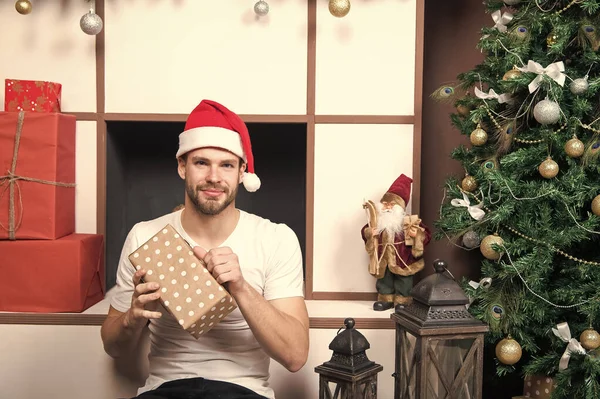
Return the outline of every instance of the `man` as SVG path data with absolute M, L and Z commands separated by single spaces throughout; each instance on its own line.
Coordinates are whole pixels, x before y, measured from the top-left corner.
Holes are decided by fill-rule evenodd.
M 129 233 L 123 247 L 117 273 L 117 283 L 108 316 L 101 329 L 105 351 L 114 358 L 126 355 L 136 347 L 143 328 L 148 324 L 150 333 L 149 376 L 144 386 L 139 389 L 137 399 L 189 398 L 193 399 L 216 398 L 274 398 L 274 393 L 268 383 L 270 357 L 292 372 L 298 371 L 306 363 L 309 346 L 308 317 L 303 295 L 303 276 L 301 250 L 295 233 L 288 227 L 235 208 L 235 200 L 239 184 L 243 183 L 248 191 L 257 191 L 261 182 L 254 173 L 254 163 L 247 127 L 239 116 L 214 101 L 203 100 L 188 117 L 184 132 L 179 135 L 178 174 L 185 182 L 185 202 L 180 209 L 153 220 L 137 223 Z M 204 261 L 208 270 L 228 291 L 237 302 L 238 308 L 197 340 L 182 328 L 160 303 L 160 286 L 155 283 L 142 283 L 145 269 L 136 271 L 127 257 L 167 224 L 171 224 L 192 247 L 196 256 Z
M 402 174 L 394 182 L 376 205 L 377 211 L 377 227 L 365 225 L 361 230 L 361 235 L 364 242 L 366 251 L 377 266 L 377 271 L 373 274 L 377 277 L 376 286 L 378 294 L 377 300 L 373 305 L 373 310 L 380 311 L 392 308 L 394 304 L 398 307 L 410 304 L 412 300 L 410 293 L 413 283 L 413 275 L 423 269 L 424 265 L 423 255 L 424 247 L 429 243 L 431 236 L 430 230 L 416 217 L 406 217 L 405 210 L 410 197 L 410 186 L 413 180 Z M 411 232 L 407 238 L 405 231 Z

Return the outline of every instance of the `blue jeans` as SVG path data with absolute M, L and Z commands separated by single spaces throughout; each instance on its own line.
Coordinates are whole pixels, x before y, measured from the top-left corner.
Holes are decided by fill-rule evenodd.
M 236 384 L 220 381 L 210 380 L 202 378 L 190 378 L 188 379 L 182 379 L 166 382 L 155 389 L 141 394 L 131 399 L 267 399 L 245 387 Z

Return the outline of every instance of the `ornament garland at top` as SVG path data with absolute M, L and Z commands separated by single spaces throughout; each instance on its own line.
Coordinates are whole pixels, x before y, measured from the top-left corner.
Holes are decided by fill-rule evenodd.
M 83 32 L 89 35 L 97 35 L 102 31 L 103 27 L 103 22 L 101 17 L 95 13 L 94 8 L 94 4 L 92 4 L 88 13 L 84 14 L 80 19 L 80 27 Z M 33 6 L 30 0 L 17 0 L 15 4 L 15 8 L 18 13 L 24 15 L 30 14 L 33 10 Z

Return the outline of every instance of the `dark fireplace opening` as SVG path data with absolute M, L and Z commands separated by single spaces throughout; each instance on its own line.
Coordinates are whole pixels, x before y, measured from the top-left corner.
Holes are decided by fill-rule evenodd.
M 177 163 L 175 156 L 178 145 L 178 136 L 183 130 L 184 122 L 109 121 L 107 125 L 106 160 L 106 280 L 107 290 L 116 284 L 116 272 L 123 244 L 128 233 L 135 223 L 155 218 L 170 212 L 184 201 L 184 184 L 177 173 Z M 255 170 L 261 181 L 261 189 L 251 194 L 240 184 L 235 205 L 240 209 L 289 226 L 297 235 L 301 246 L 305 269 L 306 215 L 306 156 L 307 126 L 302 123 L 248 123 L 255 163 Z

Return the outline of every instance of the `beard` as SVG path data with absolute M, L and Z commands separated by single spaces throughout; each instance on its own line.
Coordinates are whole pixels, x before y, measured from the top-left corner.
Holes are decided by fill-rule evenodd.
M 399 205 L 395 205 L 390 209 L 383 209 L 383 205 L 380 203 L 376 203 L 376 207 L 378 214 L 377 220 L 378 224 L 377 228 L 381 231 L 387 231 L 390 235 L 394 236 L 402 231 L 403 223 L 403 219 L 405 215 L 405 210 Z
M 237 195 L 238 187 L 236 186 L 231 190 L 226 186 L 212 184 L 194 185 L 186 182 L 186 192 L 197 212 L 206 215 L 217 215 L 220 213 L 232 203 Z M 202 202 L 200 196 L 200 191 L 207 189 L 215 189 L 223 191 L 225 198 L 223 199 L 213 198 L 209 198 Z

